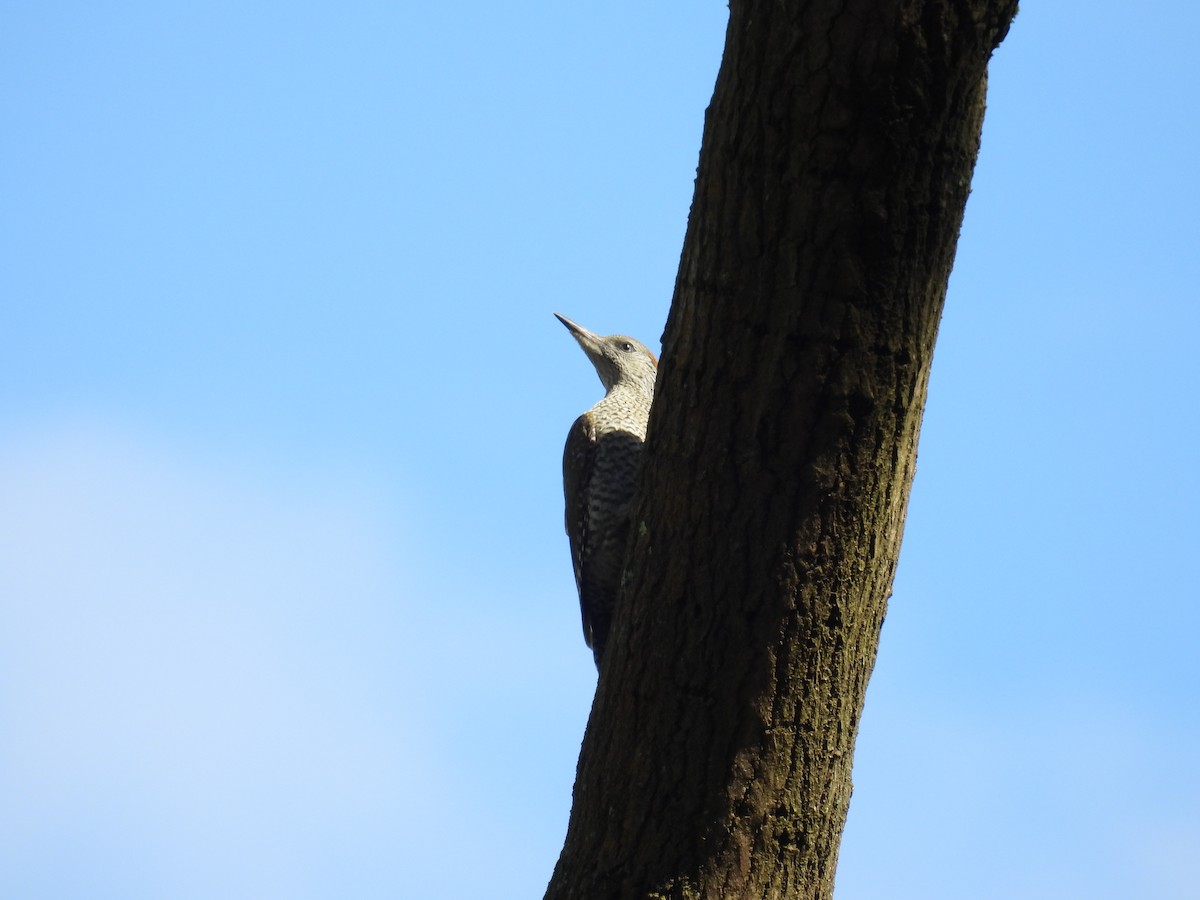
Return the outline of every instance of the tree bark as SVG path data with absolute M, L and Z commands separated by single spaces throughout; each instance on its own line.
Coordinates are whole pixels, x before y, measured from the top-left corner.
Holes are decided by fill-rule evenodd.
M 989 58 L 1015 15 L 1016 0 L 732 0 L 724 59 L 706 120 L 695 194 L 667 329 L 623 592 L 580 758 L 568 836 L 546 898 L 829 898 L 851 790 L 850 759 L 898 556 L 934 342 L 979 142 Z

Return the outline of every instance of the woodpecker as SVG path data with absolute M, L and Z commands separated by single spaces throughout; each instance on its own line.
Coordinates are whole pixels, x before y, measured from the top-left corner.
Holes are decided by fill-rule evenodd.
M 585 643 L 592 649 L 596 667 L 600 667 L 619 590 L 632 517 L 635 491 L 659 361 L 645 345 L 624 335 L 600 336 L 555 312 L 588 356 L 605 388 L 607 394 L 573 423 L 566 442 L 563 464 L 566 511 L 565 519 L 580 602 Z

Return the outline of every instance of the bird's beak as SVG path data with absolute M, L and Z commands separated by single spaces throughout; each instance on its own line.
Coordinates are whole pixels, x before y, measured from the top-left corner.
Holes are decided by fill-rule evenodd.
M 594 361 L 602 356 L 602 338 L 559 313 L 555 312 L 555 316 L 572 334 L 588 356 Z

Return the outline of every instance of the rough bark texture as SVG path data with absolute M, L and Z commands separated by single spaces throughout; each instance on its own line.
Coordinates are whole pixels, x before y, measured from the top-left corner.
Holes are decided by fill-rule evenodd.
M 725 54 L 706 124 L 696 191 L 669 320 L 625 585 L 579 763 L 570 830 L 546 898 L 829 898 L 850 794 L 852 750 L 900 546 L 932 351 L 979 142 L 988 60 L 1017 10 L 1013 0 L 733 0 Z

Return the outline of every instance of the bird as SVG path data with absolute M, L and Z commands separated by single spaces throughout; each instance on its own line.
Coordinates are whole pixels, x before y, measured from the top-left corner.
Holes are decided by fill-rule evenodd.
M 565 522 L 579 597 L 585 641 L 599 671 L 620 587 L 633 513 L 633 506 L 658 367 L 658 358 L 641 342 L 623 335 L 599 336 L 560 314 L 553 313 L 577 341 L 593 365 L 606 391 L 604 397 L 575 420 L 568 434 L 563 459 Z

